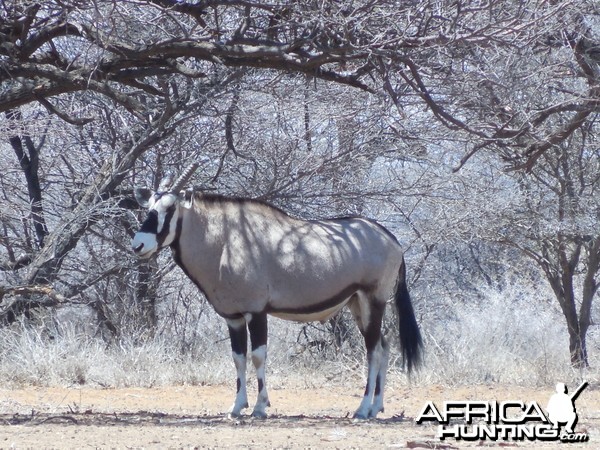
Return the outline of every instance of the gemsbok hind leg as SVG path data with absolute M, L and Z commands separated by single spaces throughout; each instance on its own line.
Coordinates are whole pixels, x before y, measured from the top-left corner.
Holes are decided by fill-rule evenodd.
M 227 323 L 231 342 L 232 354 L 237 374 L 237 392 L 235 400 L 229 412 L 229 416 L 234 418 L 240 416 L 243 409 L 248 407 L 248 403 L 246 383 L 247 338 L 246 320 L 243 318 L 238 319 L 228 319 Z
M 263 418 L 267 418 L 266 409 L 270 404 L 267 391 L 266 382 L 267 337 L 268 328 L 267 321 L 267 315 L 263 313 L 261 314 L 253 314 L 251 319 L 248 324 L 250 336 L 252 351 L 251 355 L 253 364 L 256 370 L 258 389 L 257 401 L 252 413 L 252 417 Z
M 369 417 L 375 417 L 380 412 L 384 412 L 384 390 L 388 368 L 389 354 L 389 347 L 383 336 L 380 336 L 380 351 L 381 353 L 379 369 L 377 374 L 373 401 L 369 413 Z
M 383 398 L 389 354 L 389 348 L 381 334 L 381 328 L 385 306 L 385 302 L 379 302 L 377 299 L 359 291 L 349 304 L 351 311 L 364 338 L 367 355 L 367 381 L 363 398 L 353 417 L 359 419 L 375 418 L 379 412 L 384 411 Z

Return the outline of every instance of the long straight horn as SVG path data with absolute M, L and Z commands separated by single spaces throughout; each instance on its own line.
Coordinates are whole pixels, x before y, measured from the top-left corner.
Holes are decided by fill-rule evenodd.
M 175 182 L 172 187 L 171 191 L 176 194 L 180 191 L 190 178 L 197 169 L 198 167 L 198 163 L 192 163 L 182 174 Z
M 174 177 L 174 173 L 172 172 L 168 172 L 162 179 L 160 183 L 158 188 L 158 192 L 164 192 L 168 191 L 173 182 Z

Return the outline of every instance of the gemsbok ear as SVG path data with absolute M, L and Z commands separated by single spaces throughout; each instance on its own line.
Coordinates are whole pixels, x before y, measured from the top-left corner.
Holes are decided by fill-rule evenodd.
M 153 193 L 150 189 L 146 188 L 142 188 L 136 187 L 134 191 L 135 198 L 139 205 L 144 208 L 148 208 L 149 206 L 149 200 Z

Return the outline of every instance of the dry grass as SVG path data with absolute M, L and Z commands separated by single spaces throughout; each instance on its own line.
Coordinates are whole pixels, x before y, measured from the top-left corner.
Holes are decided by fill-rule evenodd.
M 201 325 L 202 333 L 194 333 L 194 345 L 182 345 L 182 337 L 170 329 L 163 329 L 159 337 L 143 340 L 132 337 L 109 343 L 84 331 L 82 327 L 71 321 L 55 321 L 35 326 L 21 324 L 0 330 L 0 385 L 7 387 L 34 385 L 48 386 L 93 385 L 116 387 L 219 384 L 232 382 L 234 374 L 225 324 L 214 314 L 204 312 Z M 425 367 L 410 381 L 415 383 L 457 385 L 501 383 L 525 385 L 553 385 L 557 380 L 568 382 L 584 378 L 596 382 L 600 377 L 598 370 L 574 371 L 568 361 L 564 320 L 551 302 L 542 302 L 538 291 L 525 292 L 521 289 L 501 292 L 488 292 L 483 300 L 470 304 L 443 305 L 446 320 L 440 320 L 440 311 L 422 314 L 422 327 L 426 348 Z M 364 350 L 355 333 L 349 336 L 341 348 L 335 348 L 325 326 L 307 328 L 305 333 L 301 325 L 274 319 L 270 321 L 269 378 L 271 386 L 310 387 L 327 383 L 344 383 L 351 379 L 364 378 Z M 409 382 L 402 370 L 398 352 L 393 351 L 389 382 L 404 384 Z M 592 367 L 597 363 L 600 344 L 596 330 L 591 329 L 588 345 Z M 392 323 L 388 332 L 396 334 Z

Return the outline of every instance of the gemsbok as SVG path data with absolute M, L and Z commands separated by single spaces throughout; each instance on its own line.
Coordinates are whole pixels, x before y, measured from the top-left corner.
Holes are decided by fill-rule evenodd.
M 399 338 L 404 363 L 409 372 L 420 364 L 422 351 L 422 341 L 407 287 L 403 254 L 397 239 L 382 226 L 370 219 L 351 217 L 322 220 L 299 220 L 275 207 L 259 201 L 195 193 L 180 192 L 198 166 L 194 163 L 173 183 L 171 178 L 164 179 L 157 192 L 136 187 L 135 194 L 139 204 L 149 210 L 146 218 L 132 240 L 132 250 L 139 258 L 148 258 L 162 248 L 171 247 L 174 260 L 202 292 L 218 314 L 226 320 L 237 377 L 237 393 L 229 414 L 236 418 L 248 404 L 246 384 L 247 336 L 250 332 L 251 358 L 257 374 L 258 394 L 252 416 L 266 418 L 266 407 L 270 406 L 265 379 L 265 368 L 267 353 L 267 315 L 302 322 L 328 320 L 345 306 L 349 307 L 364 338 L 367 353 L 368 373 L 364 396 L 353 417 L 361 419 L 373 418 L 383 410 L 384 387 L 390 350 L 380 330 L 387 301 L 394 297 L 399 317 Z

